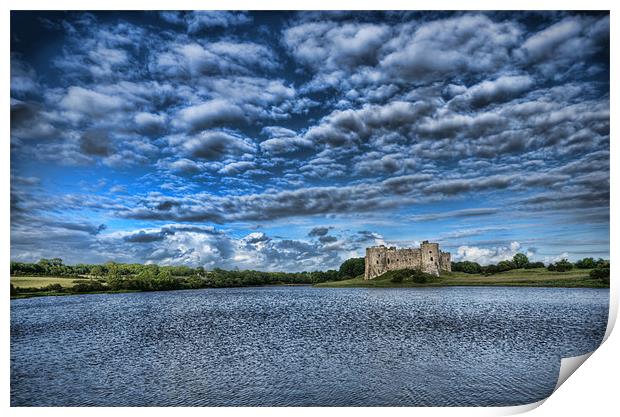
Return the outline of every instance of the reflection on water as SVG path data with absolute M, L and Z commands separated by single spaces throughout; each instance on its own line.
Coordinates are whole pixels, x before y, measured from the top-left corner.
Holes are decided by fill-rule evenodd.
M 561 357 L 580 355 L 595 349 L 603 338 L 607 321 L 609 294 L 607 289 L 464 287 L 404 289 L 338 289 L 303 287 L 265 287 L 35 298 L 11 301 L 11 404 L 45 406 L 366 406 L 518 405 L 537 401 L 549 395 L 555 386 Z

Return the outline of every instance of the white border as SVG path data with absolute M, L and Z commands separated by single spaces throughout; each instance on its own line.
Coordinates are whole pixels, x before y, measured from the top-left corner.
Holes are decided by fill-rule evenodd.
M 404 416 L 413 413 L 427 415 L 508 415 L 535 409 L 532 413 L 537 416 L 558 415 L 610 415 L 612 410 L 617 411 L 618 354 L 620 339 L 617 333 L 611 333 L 618 312 L 618 277 L 614 275 L 616 268 L 617 225 L 612 215 L 610 227 L 610 249 L 612 264 L 612 277 L 610 315 L 606 341 L 581 368 L 546 401 L 520 407 L 458 408 L 245 408 L 148 408 L 141 410 L 129 408 L 14 408 L 9 410 L 10 398 L 9 384 L 10 310 L 8 283 L 2 286 L 3 312 L 1 321 L 3 340 L 1 345 L 2 393 L 1 407 L 11 415 L 22 416 L 48 415 L 55 416 L 82 416 L 85 412 L 97 416 L 107 416 L 111 413 L 120 416 L 143 412 L 155 415 L 166 415 L 172 412 L 187 415 L 241 415 L 288 416 L 292 412 L 304 416 L 313 416 L 317 413 L 332 415 L 352 414 L 365 416 L 385 413 Z M 5 199 L 2 208 L 2 249 L 0 264 L 4 267 L 6 280 L 9 276 L 10 246 L 10 210 L 9 201 L 10 179 L 10 151 L 9 146 L 10 106 L 8 98 L 10 94 L 10 10 L 192 10 L 197 9 L 230 10 L 288 10 L 292 8 L 299 10 L 406 10 L 417 6 L 422 10 L 611 10 L 611 44 L 616 45 L 617 8 L 612 1 L 590 0 L 586 2 L 567 1 L 513 0 L 499 2 L 475 0 L 465 1 L 435 0 L 431 2 L 416 2 L 397 0 L 368 1 L 352 0 L 298 0 L 294 2 L 281 0 L 266 0 L 255 2 L 245 0 L 203 1 L 179 0 L 173 1 L 151 0 L 100 0 L 87 2 L 76 0 L 60 0 L 52 2 L 41 0 L 3 1 L 4 10 L 0 22 L 4 32 L 2 47 L 4 61 L 2 68 L 4 82 L 2 88 L 5 103 L 4 120 L 4 152 L 0 153 L 0 163 L 5 167 L 0 183 L 0 190 Z M 611 47 L 611 93 L 612 137 L 616 120 L 618 91 L 615 74 L 618 70 L 618 55 Z M 614 212 L 618 195 L 614 167 L 618 161 L 616 147 L 611 141 L 611 212 Z

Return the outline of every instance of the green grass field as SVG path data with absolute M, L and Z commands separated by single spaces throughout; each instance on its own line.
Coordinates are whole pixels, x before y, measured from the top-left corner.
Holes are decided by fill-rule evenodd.
M 407 280 L 401 283 L 395 283 L 391 281 L 392 276 L 391 271 L 381 276 L 371 280 L 364 280 L 362 275 L 352 279 L 340 281 L 332 281 L 314 285 L 318 287 L 344 288 L 349 287 L 383 288 L 394 287 L 418 287 L 441 286 L 524 286 L 559 287 L 579 287 L 608 288 L 609 284 L 597 279 L 590 279 L 589 274 L 590 270 L 584 269 L 578 269 L 565 272 L 551 272 L 544 268 L 537 269 L 518 269 L 487 276 L 475 274 L 467 274 L 459 272 L 447 273 L 428 282 L 421 284 L 415 283 Z
M 75 284 L 74 281 L 84 282 L 88 282 L 88 279 L 71 278 L 61 277 L 54 277 L 21 276 L 17 277 L 11 277 L 10 281 L 13 286 L 17 288 L 40 288 L 45 287 L 52 284 L 59 284 L 63 287 L 67 288 L 71 287 Z

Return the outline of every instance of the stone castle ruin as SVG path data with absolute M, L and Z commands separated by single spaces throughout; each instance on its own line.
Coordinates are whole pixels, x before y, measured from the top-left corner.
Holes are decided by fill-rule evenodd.
M 451 256 L 449 252 L 440 252 L 438 243 L 430 243 L 427 241 L 423 241 L 419 248 L 412 248 L 398 249 L 395 247 L 378 246 L 366 248 L 365 263 L 365 280 L 372 279 L 390 270 L 404 269 L 406 268 L 419 270 L 426 273 L 438 276 L 441 271 L 451 272 Z

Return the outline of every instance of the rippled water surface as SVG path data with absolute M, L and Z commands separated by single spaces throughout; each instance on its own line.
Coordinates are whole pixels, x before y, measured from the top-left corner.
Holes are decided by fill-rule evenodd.
M 34 298 L 11 301 L 11 404 L 41 406 L 238 406 L 312 406 L 514 405 L 535 402 L 549 395 L 555 386 L 561 357 L 581 355 L 598 347 L 606 329 L 609 295 L 606 289 L 463 287 L 404 289 L 337 289 L 302 287 L 266 287 Z

